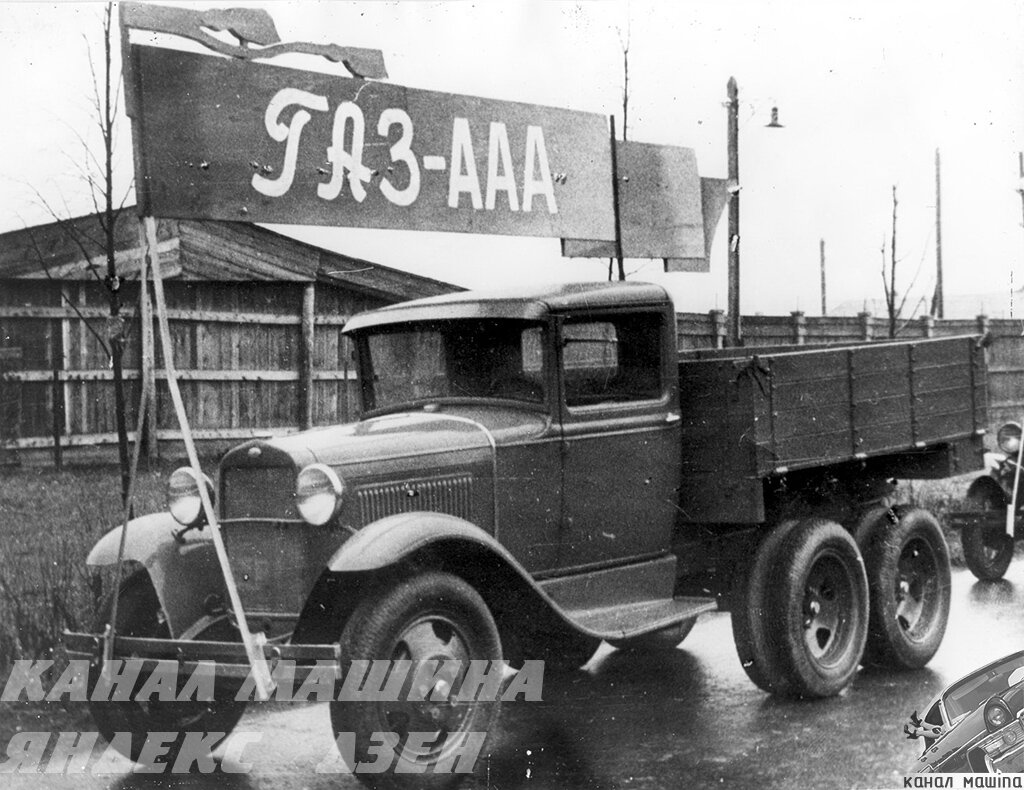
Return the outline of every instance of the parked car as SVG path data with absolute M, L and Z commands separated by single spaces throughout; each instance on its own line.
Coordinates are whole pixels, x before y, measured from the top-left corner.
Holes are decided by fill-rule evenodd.
M 966 563 L 972 572 L 980 581 L 996 581 L 1004 576 L 1013 557 L 1016 539 L 1024 536 L 1024 491 L 1020 491 L 1014 502 L 1015 486 L 1019 487 L 1023 481 L 1018 481 L 1022 430 L 1020 423 L 1008 422 L 997 431 L 997 444 L 999 452 L 986 453 L 984 458 L 986 473 L 973 481 L 967 492 L 964 510 L 947 514 L 947 522 L 951 527 L 961 530 L 961 540 Z M 1007 529 L 1007 510 L 1013 503 L 1014 517 L 1012 527 Z
M 915 763 L 913 772 L 970 773 L 1002 771 L 1021 772 L 1024 768 L 1024 651 L 1019 651 L 987 664 L 945 688 L 928 706 L 922 719 L 915 710 L 903 728 L 909 738 L 921 738 L 924 743 L 922 754 Z

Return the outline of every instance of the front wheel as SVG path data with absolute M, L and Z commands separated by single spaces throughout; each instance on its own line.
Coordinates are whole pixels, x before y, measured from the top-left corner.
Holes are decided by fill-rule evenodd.
M 924 509 L 913 508 L 902 511 L 897 521 L 881 525 L 865 556 L 870 588 L 870 619 L 867 659 L 870 663 L 901 669 L 917 669 L 927 664 L 936 652 L 943 638 L 950 608 L 950 569 L 948 548 L 940 527 L 933 515 Z
M 787 681 L 782 693 L 791 696 L 817 698 L 836 695 L 851 682 L 858 669 L 866 641 L 868 626 L 868 585 L 862 558 L 853 537 L 838 524 L 824 519 L 807 519 L 796 525 L 774 552 L 776 581 L 767 597 L 768 619 L 772 624 L 778 671 Z
M 356 776 L 380 788 L 441 788 L 456 783 L 463 774 L 451 772 L 456 754 L 469 738 L 488 733 L 496 722 L 500 708 L 497 695 L 478 695 L 474 700 L 461 700 L 460 688 L 472 661 L 500 661 L 502 649 L 496 624 L 480 594 L 463 579 L 443 572 L 428 571 L 403 579 L 362 600 L 346 623 L 339 642 L 343 665 L 350 672 L 354 660 L 390 662 L 390 671 L 399 671 L 398 661 L 410 661 L 412 669 L 396 699 L 364 702 L 335 701 L 330 704 L 331 725 L 339 745 L 347 734 L 353 733 Z M 441 681 L 422 697 L 428 701 L 410 701 L 412 673 L 426 661 L 458 662 L 458 676 L 453 682 Z M 378 764 L 382 732 L 392 739 L 394 759 L 383 773 L 366 773 L 358 767 Z M 456 770 L 464 772 L 467 767 L 459 764 Z
M 245 702 L 191 699 L 180 701 L 136 700 L 134 696 L 142 690 L 148 676 L 141 672 L 130 694 L 130 701 L 92 701 L 93 693 L 102 673 L 102 663 L 90 669 L 88 681 L 89 710 L 100 734 L 113 746 L 134 761 L 138 762 L 150 733 L 173 733 L 175 738 L 153 763 L 172 764 L 181 748 L 186 732 L 230 733 L 241 718 L 246 706 Z M 116 636 L 167 639 L 171 637 L 158 597 L 148 574 L 139 570 L 121 584 L 117 614 Z M 99 610 L 96 625 L 97 632 L 105 631 L 112 610 L 113 594 L 105 599 Z M 186 677 L 179 677 L 179 686 L 186 681 Z
M 1001 579 L 1007 571 L 1014 552 L 1014 541 L 1002 528 L 979 525 L 963 527 L 961 538 L 966 564 L 977 579 L 984 581 L 995 581 Z M 992 478 L 982 477 L 974 481 L 968 489 L 965 504 L 968 510 L 988 514 L 994 512 L 1005 514 L 1008 503 L 1007 497 L 999 485 Z

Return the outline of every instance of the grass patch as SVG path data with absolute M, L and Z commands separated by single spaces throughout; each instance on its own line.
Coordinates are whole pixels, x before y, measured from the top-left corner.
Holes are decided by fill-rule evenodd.
M 91 628 L 98 591 L 84 561 L 90 549 L 101 536 L 122 522 L 119 473 L 116 467 L 92 467 L 60 472 L 39 468 L 6 470 L 0 474 L 0 524 L 3 531 L 0 540 L 0 669 L 6 670 L 14 659 L 39 659 L 59 656 L 60 635 L 63 629 Z M 141 472 L 137 485 L 136 513 L 148 513 L 163 507 L 164 472 Z

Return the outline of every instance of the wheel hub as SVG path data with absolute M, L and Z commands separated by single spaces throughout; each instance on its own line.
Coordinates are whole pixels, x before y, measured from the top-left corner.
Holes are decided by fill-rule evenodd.
M 912 634 L 920 626 L 926 627 L 929 620 L 929 610 L 937 593 L 934 589 L 937 572 L 937 560 L 925 542 L 919 539 L 914 539 L 905 546 L 899 557 L 894 595 L 896 604 L 895 617 L 901 629 Z
M 852 589 L 841 564 L 832 557 L 821 557 L 812 567 L 805 586 L 803 608 L 804 641 L 808 652 L 817 660 L 827 662 L 842 650 L 848 629 L 848 611 L 852 603 Z
M 380 702 L 379 715 L 384 729 L 396 733 L 399 738 L 399 746 L 403 745 L 411 733 L 430 733 L 434 736 L 427 748 L 416 756 L 418 762 L 431 763 L 439 759 L 444 750 L 448 735 L 460 732 L 470 717 L 474 702 L 461 702 L 453 692 L 461 683 L 469 664 L 469 649 L 466 641 L 452 622 L 441 615 L 428 615 L 419 618 L 405 627 L 398 636 L 392 655 L 392 661 L 409 660 L 413 663 L 409 675 L 396 701 Z M 434 670 L 442 672 L 446 665 L 457 664 L 458 672 L 455 678 L 443 677 L 435 679 L 429 687 L 420 687 L 416 696 L 420 701 L 410 700 L 413 691 L 412 683 L 420 668 L 429 663 Z

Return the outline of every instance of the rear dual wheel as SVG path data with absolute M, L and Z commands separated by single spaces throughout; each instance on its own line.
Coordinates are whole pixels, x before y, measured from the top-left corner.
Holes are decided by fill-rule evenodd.
M 870 624 L 865 662 L 897 669 L 916 669 L 925 666 L 935 654 L 943 638 L 950 609 L 950 568 L 948 547 L 936 518 L 925 509 L 904 507 L 880 512 L 867 531 L 863 546 L 870 587 Z
M 781 523 L 759 546 L 748 570 L 737 586 L 733 612 L 733 632 L 741 662 L 749 677 L 761 688 L 779 695 L 816 698 L 836 695 L 851 682 L 859 666 L 867 635 L 868 617 L 868 583 L 859 551 L 852 537 L 838 524 L 821 518 Z

